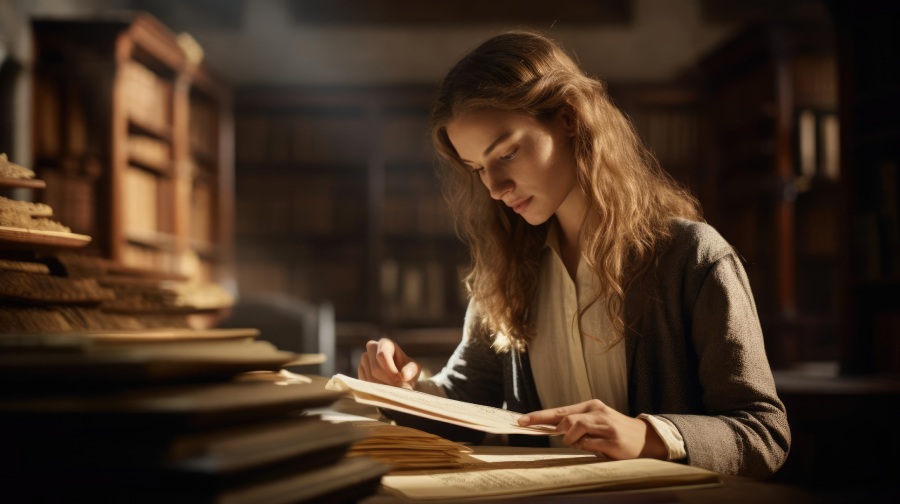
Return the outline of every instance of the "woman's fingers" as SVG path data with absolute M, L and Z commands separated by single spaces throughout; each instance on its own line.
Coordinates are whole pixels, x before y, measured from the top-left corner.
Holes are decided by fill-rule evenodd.
M 611 458 L 634 458 L 639 455 L 641 448 L 635 441 L 636 436 L 630 435 L 633 423 L 642 421 L 621 414 L 598 400 L 591 400 L 569 406 L 532 412 L 519 418 L 519 425 L 547 424 L 556 426 L 556 431 L 563 434 L 562 442 L 567 446 L 605 455 Z
M 400 357 L 404 355 L 402 351 L 398 352 L 399 349 L 391 339 L 383 338 L 376 343 L 376 359 L 382 371 L 396 382 L 403 381 L 395 361 L 395 356 Z
M 598 400 L 594 399 L 573 405 L 557 408 L 543 410 L 532 412 L 522 416 L 518 420 L 519 424 L 523 426 L 543 424 L 550 425 L 557 425 L 565 418 L 570 415 L 585 413 L 592 411 L 600 411 L 606 408 L 605 404 Z
M 570 415 L 561 421 L 558 425 L 558 431 L 566 433 L 561 441 L 568 446 L 576 446 L 583 438 L 590 437 L 609 438 L 615 435 L 609 423 L 609 418 L 601 412 L 589 412 L 581 414 Z
M 573 447 L 583 450 L 607 456 L 607 453 L 611 451 L 611 441 L 605 438 L 588 436 L 584 436 Z
M 410 361 L 401 369 L 401 373 L 403 380 L 403 386 L 410 389 L 414 388 L 421 370 L 420 365 L 414 361 Z
M 370 368 L 368 356 L 367 354 L 363 354 L 360 359 L 358 366 L 358 371 L 357 375 L 358 379 L 365 381 L 371 381 L 370 376 Z
M 358 371 L 359 378 L 366 381 L 410 388 L 414 387 L 421 369 L 418 363 L 409 358 L 396 343 L 389 339 L 383 338 L 377 341 L 369 341 L 366 345 L 366 352 L 361 356 Z
M 518 418 L 518 423 L 522 426 L 537 425 L 541 424 L 548 425 L 558 425 L 561 420 L 569 414 L 568 408 L 564 407 L 560 408 L 542 410 L 529 413 Z

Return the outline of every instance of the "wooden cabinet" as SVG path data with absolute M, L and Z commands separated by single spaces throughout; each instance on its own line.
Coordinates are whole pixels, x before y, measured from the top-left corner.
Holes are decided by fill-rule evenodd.
M 831 31 L 797 26 L 753 25 L 712 53 L 702 63 L 707 131 L 703 141 L 709 153 L 707 173 L 714 177 L 716 200 L 704 202 L 708 219 L 734 246 L 745 262 L 766 338 L 767 351 L 774 367 L 786 367 L 797 361 L 837 358 L 837 317 L 840 290 L 838 218 L 841 171 L 839 160 L 836 60 Z
M 176 36 L 155 19 L 142 13 L 85 20 L 54 19 L 34 20 L 35 56 L 33 99 L 34 111 L 34 169 L 49 184 L 42 197 L 75 232 L 93 236 L 90 252 L 134 268 L 185 275 L 200 280 L 227 282 L 231 277 L 233 170 L 229 91 L 210 77 L 199 63 L 203 52 L 187 35 Z
M 399 87 L 324 89 L 307 87 L 253 88 L 239 90 L 236 95 L 236 198 L 238 281 L 241 294 L 265 291 L 283 292 L 314 303 L 332 302 L 339 321 L 364 322 L 384 331 L 405 327 L 461 326 L 466 305 L 458 274 L 469 258 L 465 249 L 456 237 L 434 171 L 428 116 L 433 88 Z

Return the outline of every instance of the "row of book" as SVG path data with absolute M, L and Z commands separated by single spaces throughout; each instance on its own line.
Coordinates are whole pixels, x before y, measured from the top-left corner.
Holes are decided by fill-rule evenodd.
M 160 201 L 168 191 L 164 191 L 164 185 L 171 182 L 152 172 L 131 165 L 125 172 L 123 197 L 126 202 L 123 218 L 126 229 L 155 232 L 165 229 L 170 230 L 173 226 L 171 212 L 166 220 L 161 213 L 167 208 L 171 208 L 171 201 Z
M 169 143 L 149 136 L 132 134 L 128 136 L 127 148 L 129 157 L 133 162 L 150 167 L 162 173 L 171 173 L 172 156 L 171 147 Z
M 308 177 L 301 183 L 296 178 L 284 177 L 243 177 L 237 196 L 236 230 L 242 235 L 285 235 L 293 233 L 326 235 L 356 233 L 363 229 L 368 220 L 366 216 L 368 196 L 359 184 L 351 180 L 344 181 L 321 177 Z M 432 174 L 414 174 L 404 173 L 390 176 L 386 181 L 383 211 L 383 231 L 387 234 L 410 235 L 452 235 L 454 231 L 451 216 Z
M 387 163 L 430 163 L 434 157 L 430 136 L 430 130 L 427 115 L 386 115 L 377 124 L 363 114 L 351 115 L 321 113 L 317 114 L 297 114 L 285 117 L 247 116 L 238 118 L 236 133 L 237 162 L 255 163 L 366 163 L 377 148 Z
M 467 302 L 467 297 L 464 286 L 456 276 L 456 271 L 448 272 L 441 262 L 433 260 L 423 262 L 386 259 L 381 263 L 380 278 L 380 288 L 383 314 L 386 321 L 397 323 L 443 323 L 450 316 L 462 312 Z
M 173 253 L 172 243 L 176 217 L 173 202 L 175 180 L 138 166 L 129 166 L 125 172 L 123 196 L 124 206 L 123 223 L 127 242 L 123 247 L 123 262 L 131 266 L 149 269 L 173 270 L 180 258 Z M 218 238 L 216 217 L 217 193 L 214 181 L 196 177 L 190 185 L 191 196 L 190 203 L 189 238 L 205 247 L 214 246 Z
M 344 235 L 364 232 L 366 222 L 364 201 L 353 201 L 335 197 L 333 193 L 314 192 L 302 190 L 294 197 L 281 197 L 270 193 L 268 197 L 262 194 L 254 198 L 238 198 L 235 224 L 237 233 L 246 236 L 286 236 L 296 233 L 317 235 Z
M 122 79 L 123 93 L 127 98 L 125 102 L 129 118 L 138 123 L 159 130 L 165 130 L 171 127 L 172 94 L 173 84 L 157 74 L 139 62 L 132 60 L 125 63 L 122 68 Z
M 72 85 L 66 85 L 41 79 L 36 79 L 34 88 L 35 96 L 34 100 L 36 121 L 42 126 L 36 130 L 35 141 L 38 159 L 57 157 L 64 153 L 74 158 L 83 156 L 87 151 L 88 126 L 82 98 L 79 89 Z
M 190 105 L 189 143 L 192 151 L 210 159 L 215 159 L 218 146 L 218 118 L 216 109 L 214 105 L 197 100 L 193 100 Z
M 894 160 L 884 160 L 868 167 L 868 175 L 874 183 L 866 201 L 867 209 L 856 214 L 851 224 L 852 246 L 859 260 L 853 262 L 853 274 L 857 279 L 874 280 L 885 277 L 897 277 L 900 273 L 900 165 Z
M 421 169 L 410 170 L 398 169 L 386 170 L 384 196 L 384 219 L 386 232 L 429 234 L 452 234 L 452 221 L 449 214 L 449 209 L 441 191 L 440 184 L 436 176 L 431 170 Z
M 646 144 L 662 163 L 664 167 L 668 164 L 689 163 L 696 163 L 700 145 L 699 117 L 695 110 L 659 107 L 636 110 L 631 114 L 631 118 L 637 130 L 642 136 Z
M 338 255 L 326 260 L 307 260 L 302 248 L 298 250 L 295 261 L 291 262 L 274 257 L 266 257 L 262 249 L 254 260 L 239 248 L 239 254 L 244 256 L 237 266 L 237 280 L 243 294 L 285 292 L 302 299 L 333 302 L 338 316 L 351 318 L 358 313 L 358 307 L 365 305 L 367 293 L 361 286 L 366 285 L 364 265 L 361 261 Z M 467 302 L 465 287 L 459 279 L 459 271 L 437 260 L 403 260 L 391 257 L 382 261 L 378 274 L 380 316 L 386 321 L 396 323 L 445 323 L 449 317 L 455 317 L 463 312 Z M 315 267 L 303 266 L 314 263 Z
M 241 260 L 238 264 L 236 270 L 237 281 L 242 294 L 270 293 L 275 292 L 288 293 L 300 299 L 309 300 L 316 302 L 328 301 L 334 304 L 337 316 L 344 318 L 359 317 L 359 306 L 365 306 L 366 294 L 363 272 L 364 264 L 361 260 L 337 259 L 313 263 L 274 258 L 266 259 L 260 258 L 253 260 Z
M 434 158 L 434 151 L 432 145 L 430 125 L 426 114 L 409 114 L 401 115 L 384 116 L 382 130 L 382 141 L 385 159 L 390 163 L 430 163 Z
M 190 235 L 192 239 L 208 243 L 214 243 L 217 239 L 217 235 L 215 227 L 217 222 L 216 213 L 217 204 L 215 187 L 210 182 L 199 179 L 195 179 L 191 191 L 191 200 Z
M 315 115 L 299 115 L 291 117 L 270 118 L 258 116 L 242 117 L 238 119 L 236 126 L 236 156 L 238 162 L 255 163 L 365 163 L 370 152 L 371 139 L 366 130 L 366 122 L 363 116 L 354 117 Z

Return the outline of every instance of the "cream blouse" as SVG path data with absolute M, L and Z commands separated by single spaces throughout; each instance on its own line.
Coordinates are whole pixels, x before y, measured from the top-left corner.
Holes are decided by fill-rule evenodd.
M 605 302 L 601 299 L 589 307 L 582 318 L 578 317 L 579 307 L 593 299 L 599 280 L 590 271 L 583 259 L 579 260 L 575 281 L 571 278 L 561 258 L 558 242 L 558 228 L 555 224 L 550 226 L 540 268 L 538 295 L 535 302 L 535 336 L 528 346 L 529 358 L 537 391 L 542 407 L 547 409 L 570 405 L 596 398 L 620 412 L 628 412 L 626 349 L 624 339 L 609 347 L 608 341 L 614 339 L 611 321 L 606 312 Z M 669 461 L 686 458 L 684 440 L 675 425 L 665 418 L 642 414 L 637 417 L 646 419 L 661 437 L 667 447 Z M 561 446 L 561 436 L 552 436 L 551 446 Z

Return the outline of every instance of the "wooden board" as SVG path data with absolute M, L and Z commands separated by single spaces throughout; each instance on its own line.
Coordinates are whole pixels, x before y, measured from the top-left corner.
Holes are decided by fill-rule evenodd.
M 0 226 L 0 246 L 9 246 L 15 248 L 25 248 L 29 249 L 46 248 L 75 248 L 82 247 L 88 244 L 91 240 L 90 236 L 73 233 L 37 230 L 4 226 Z
M 46 186 L 46 182 L 39 179 L 20 179 L 0 177 L 0 187 L 9 188 L 21 188 L 44 189 Z
M 181 357 L 172 356 L 172 352 L 155 354 L 151 353 L 112 353 L 96 354 L 34 353 L 0 354 L 0 387 L 11 391 L 50 388 L 61 389 L 86 385 L 109 387 L 142 384 L 166 383 L 229 378 L 246 371 L 277 370 L 295 359 L 296 354 L 289 352 L 274 351 L 266 353 L 254 353 L 250 355 L 205 356 L 194 353 Z
M 130 330 L 86 331 L 82 333 L 93 341 L 105 343 L 159 342 L 176 341 L 199 341 L 254 338 L 260 336 L 260 330 L 253 328 L 244 328 L 176 329 L 152 329 Z

